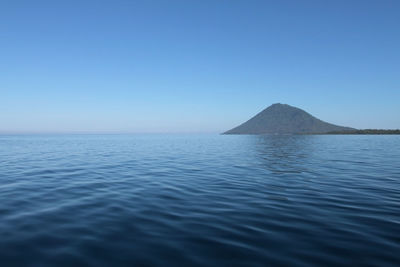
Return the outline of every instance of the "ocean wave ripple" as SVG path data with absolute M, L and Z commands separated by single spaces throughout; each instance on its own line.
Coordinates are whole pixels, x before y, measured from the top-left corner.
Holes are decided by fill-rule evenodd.
M 350 265 L 396 266 L 400 260 L 400 138 L 395 136 L 246 136 L 174 135 L 70 135 L 66 136 L 0 136 L 0 262 L 6 266 L 126 266 L 139 265 L 162 266 L 168 265 L 191 266 L 237 266 L 294 265 L 299 266 Z

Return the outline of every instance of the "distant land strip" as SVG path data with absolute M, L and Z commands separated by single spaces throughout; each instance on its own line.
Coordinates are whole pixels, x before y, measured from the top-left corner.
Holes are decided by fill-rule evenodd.
M 334 135 L 336 134 L 341 135 L 339 134 L 354 135 L 385 135 L 389 134 L 394 135 L 399 135 L 400 133 L 400 129 L 358 129 L 360 130 L 341 131 L 333 131 L 325 133 L 320 133 L 323 134 L 330 134 Z

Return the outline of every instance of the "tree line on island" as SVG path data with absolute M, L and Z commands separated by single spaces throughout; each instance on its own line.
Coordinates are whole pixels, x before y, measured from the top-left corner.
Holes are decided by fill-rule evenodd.
M 400 129 L 357 129 L 359 130 L 349 131 L 336 131 L 325 133 L 328 134 L 348 134 L 359 135 L 368 134 L 372 135 L 391 134 L 400 134 Z

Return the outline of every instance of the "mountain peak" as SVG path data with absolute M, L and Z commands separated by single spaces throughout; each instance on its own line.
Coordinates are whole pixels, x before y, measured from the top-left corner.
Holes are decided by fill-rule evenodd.
M 279 103 L 275 103 L 270 106 L 268 107 L 283 107 L 288 106 L 290 105 Z
M 310 114 L 299 108 L 291 106 L 287 104 L 275 103 L 265 109 L 246 122 L 224 133 L 227 134 L 298 134 L 321 133 L 325 133 L 335 131 L 346 131 L 355 130 L 352 128 L 339 126 L 325 122 L 314 117 Z

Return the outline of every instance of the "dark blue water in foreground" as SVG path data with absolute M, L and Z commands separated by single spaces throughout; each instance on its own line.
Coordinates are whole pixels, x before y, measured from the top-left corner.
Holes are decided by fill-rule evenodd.
M 194 265 L 226 266 L 243 265 L 259 266 L 270 265 L 353 265 L 394 266 L 400 263 L 400 136 L 264 136 L 172 135 L 62 135 L 56 136 L 0 136 L 0 266 L 71 266 Z

